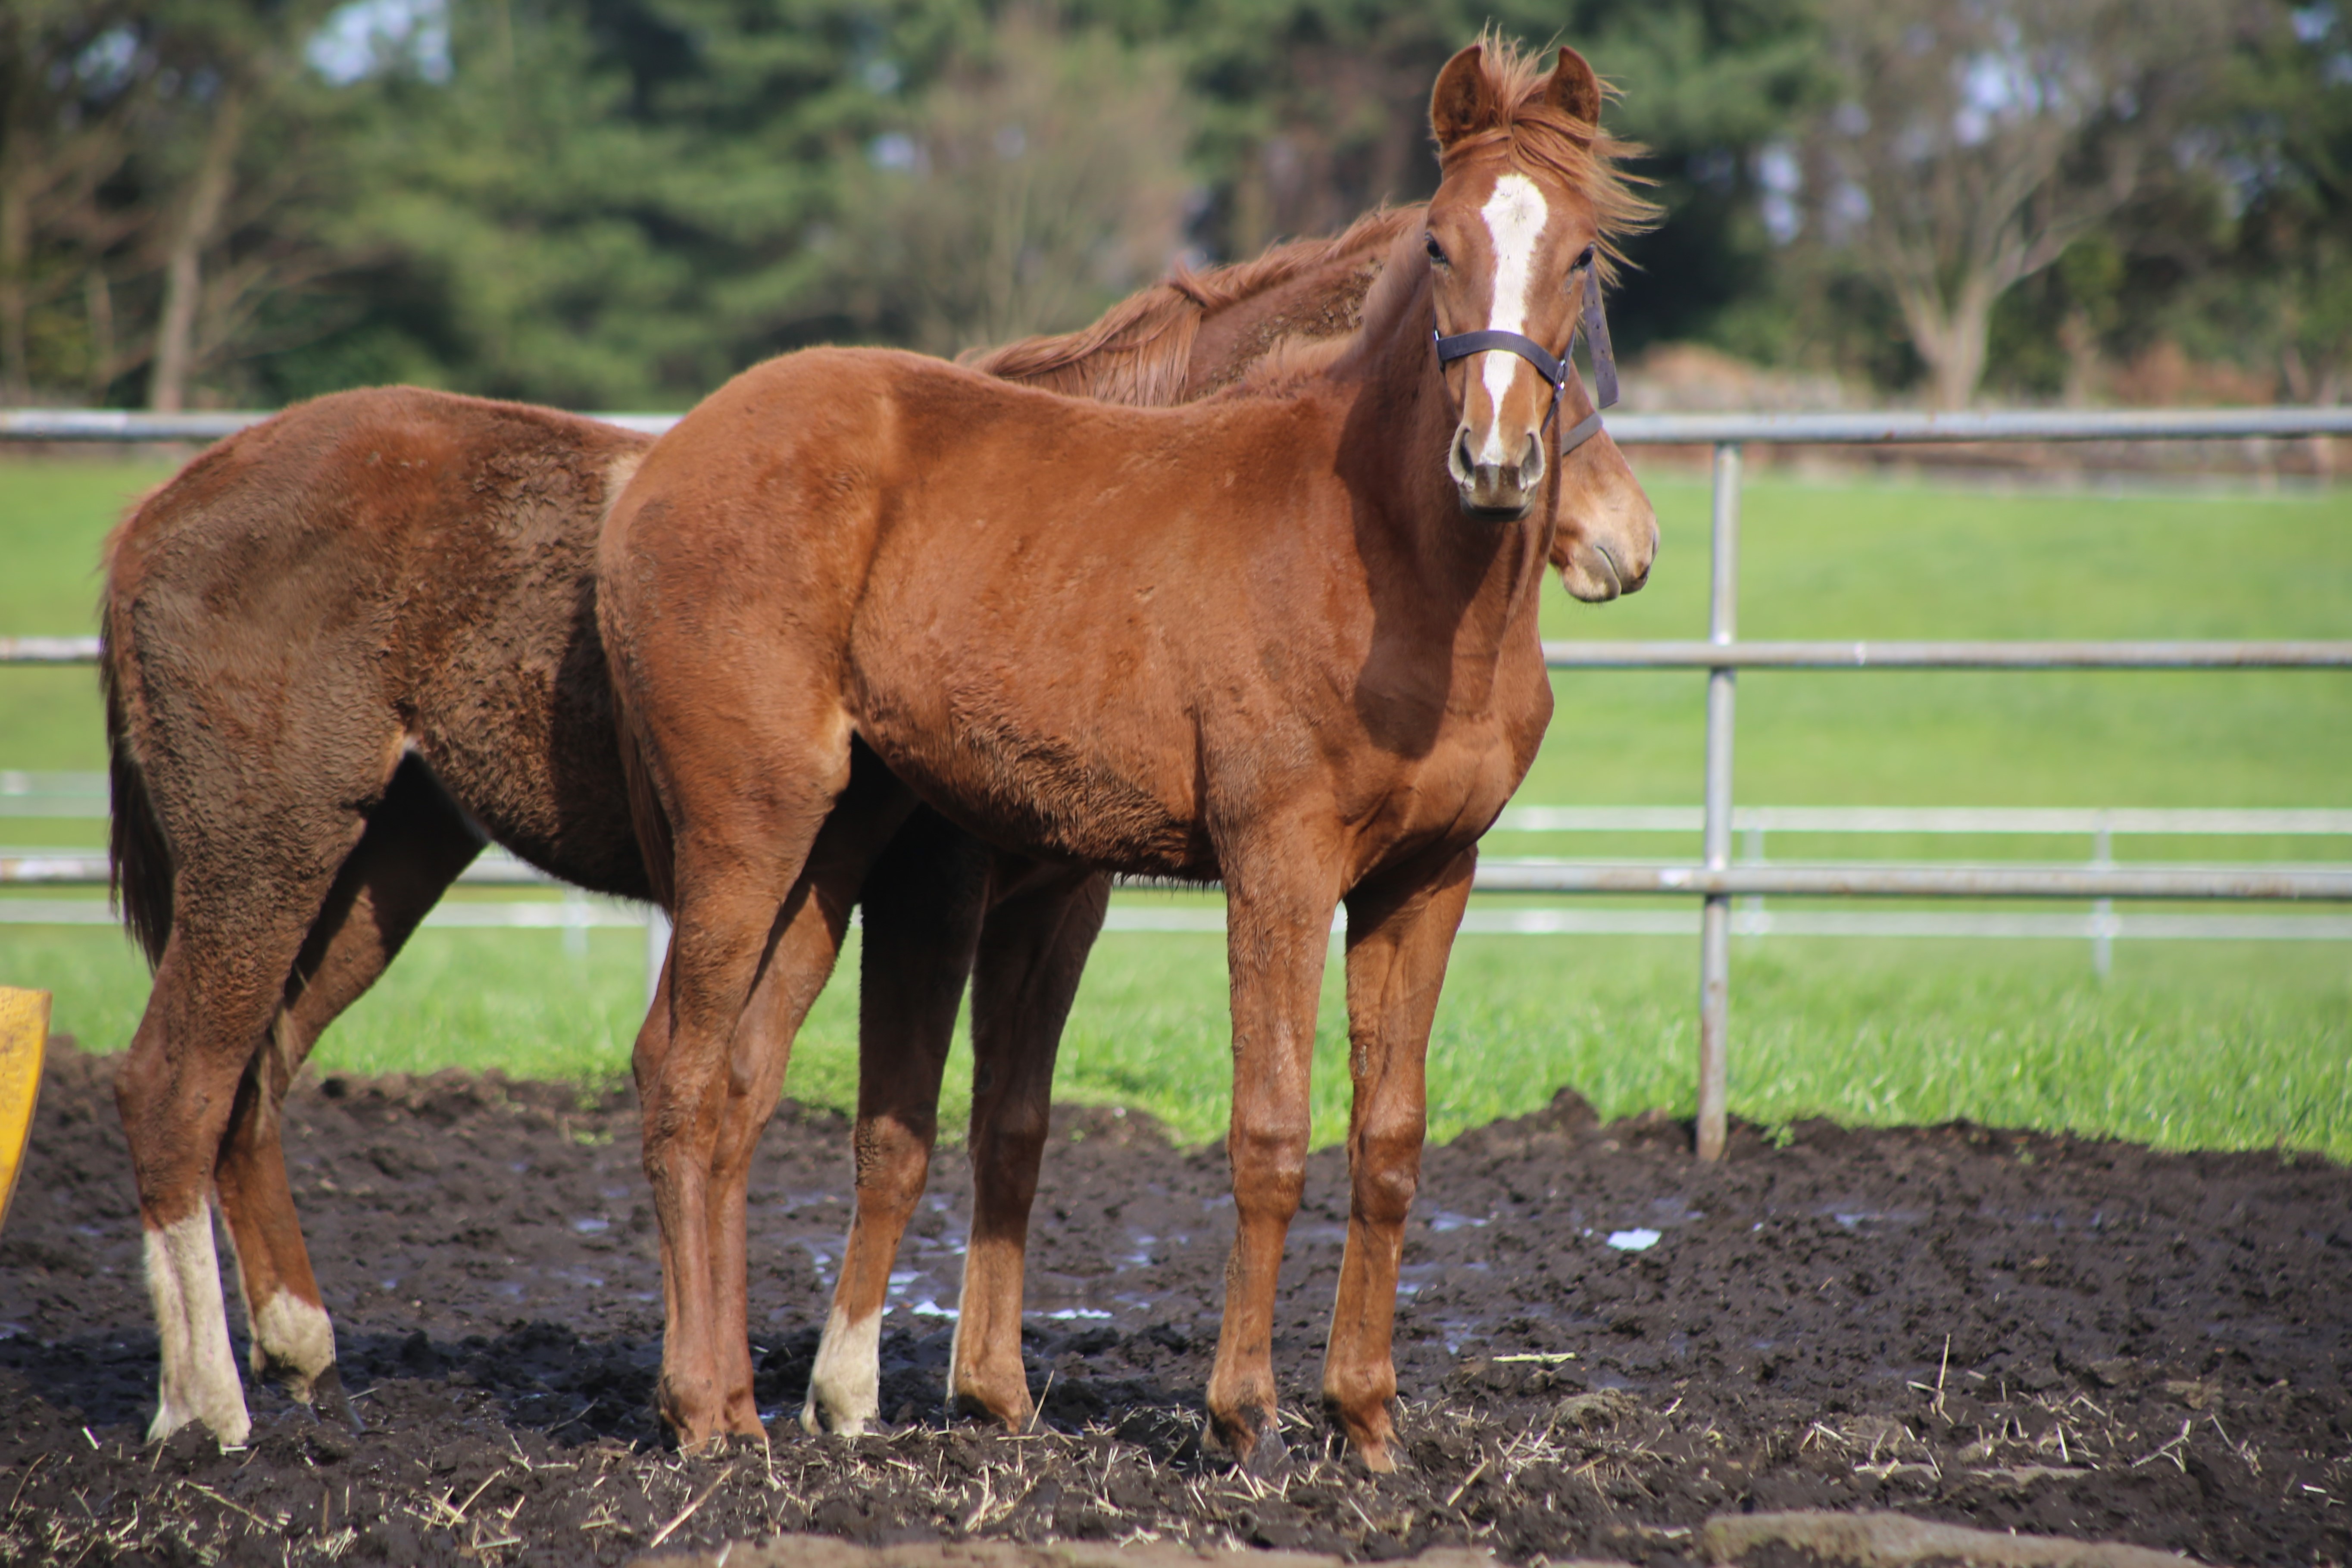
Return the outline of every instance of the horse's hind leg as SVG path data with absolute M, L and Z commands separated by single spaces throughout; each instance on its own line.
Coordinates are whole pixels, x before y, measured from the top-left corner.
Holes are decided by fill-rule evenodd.
M 1091 949 L 1107 914 L 1108 879 L 1073 871 L 998 903 L 987 915 L 974 972 L 972 1014 L 974 1079 L 970 1151 L 975 1183 L 974 1217 L 964 1272 L 948 1388 L 950 1410 L 989 1415 L 1016 1431 L 1033 1417 L 1021 1343 L 1026 1232 L 1049 1123 L 1052 1083 L 1059 1040 Z
M 988 895 L 989 855 L 981 846 L 929 812 L 906 824 L 864 881 L 858 1100 L 854 1135 L 856 1205 L 834 1297 L 800 1418 L 804 1428 L 857 1435 L 878 1415 L 879 1337 L 889 1275 L 906 1226 L 927 1183 L 941 1078 L 964 985 L 970 976 Z
M 250 1424 L 229 1342 L 209 1205 L 215 1165 L 245 1074 L 281 1002 L 285 980 L 331 876 L 205 878 L 182 866 L 173 923 L 147 1007 L 116 1079 L 117 1100 L 132 1156 L 145 1234 L 146 1266 L 163 1352 L 158 1408 L 149 1436 L 161 1437 L 193 1421 L 203 1421 L 225 1444 L 242 1444 Z
M 327 1026 L 374 984 L 440 896 L 479 850 L 480 837 L 420 765 L 412 761 L 399 769 L 354 851 L 343 863 L 284 985 L 282 1005 L 240 1084 L 215 1173 L 220 1205 L 230 1232 L 251 1329 L 251 1363 L 256 1375 L 276 1378 L 297 1399 L 318 1402 L 325 1415 L 347 1420 L 351 1414 L 336 1368 L 332 1331 L 310 1264 L 288 1181 L 280 1139 L 280 1108 L 289 1085 Z

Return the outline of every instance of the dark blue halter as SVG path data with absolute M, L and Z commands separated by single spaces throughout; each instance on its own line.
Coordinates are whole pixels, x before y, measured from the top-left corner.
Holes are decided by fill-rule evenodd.
M 1541 427 L 1548 429 L 1557 413 L 1573 367 L 1530 338 L 1514 331 L 1486 330 L 1447 336 L 1432 331 L 1441 366 L 1475 353 L 1496 351 L 1513 353 L 1531 363 L 1553 388 L 1553 397 Z M 1613 405 L 1618 398 L 1618 377 L 1597 279 L 1588 270 L 1585 280 L 1581 325 L 1593 366 L 1598 393 L 1593 412 L 1561 435 L 1559 451 L 1564 458 L 1602 429 L 1601 410 Z

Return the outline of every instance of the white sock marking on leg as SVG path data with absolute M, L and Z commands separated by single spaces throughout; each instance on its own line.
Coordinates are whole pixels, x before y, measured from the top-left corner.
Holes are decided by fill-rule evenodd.
M 847 1436 L 858 1436 L 878 1415 L 878 1353 L 881 1310 L 853 1321 L 837 1304 L 829 1315 L 812 1373 L 808 1397 L 803 1412 L 803 1426 L 813 1433 L 827 1429 Z
M 308 1401 L 314 1380 L 335 1363 L 335 1343 L 331 1318 L 322 1308 L 281 1289 L 256 1310 L 248 1303 L 253 1336 L 251 1361 L 257 1377 L 277 1373 L 292 1374 L 289 1391 L 294 1397 Z
M 242 1446 L 250 1431 L 250 1423 L 226 1329 L 225 1302 L 208 1202 L 179 1222 L 145 1231 L 146 1268 L 163 1353 L 158 1410 L 147 1436 L 152 1442 L 194 1421 L 202 1421 L 226 1447 Z

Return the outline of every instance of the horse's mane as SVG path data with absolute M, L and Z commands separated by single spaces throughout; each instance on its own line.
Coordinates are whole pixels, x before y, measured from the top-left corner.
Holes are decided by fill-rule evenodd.
M 1125 300 L 1090 325 L 1071 332 L 1029 338 L 990 350 L 968 351 L 958 362 L 992 375 L 1097 401 L 1149 405 L 1172 405 L 1182 397 L 1194 343 L 1203 319 L 1340 262 L 1385 251 L 1398 235 L 1419 220 L 1420 206 L 1379 209 L 1360 218 L 1338 237 L 1296 241 L 1274 247 L 1255 259 L 1201 270 L 1180 266 L 1168 279 Z
M 1643 146 L 1612 137 L 1595 124 L 1576 120 L 1544 102 L 1543 89 L 1549 76 L 1542 50 L 1528 50 L 1488 26 L 1479 37 L 1479 66 L 1496 101 L 1515 106 L 1499 125 L 1462 138 L 1441 154 L 1442 165 L 1449 174 L 1456 161 L 1501 145 L 1512 167 L 1520 173 L 1548 172 L 1581 195 L 1591 205 L 1597 227 L 1600 273 L 1603 285 L 1613 285 L 1623 258 L 1617 240 L 1654 226 L 1661 209 L 1634 192 L 1636 178 L 1626 175 L 1618 165 L 1644 153 Z M 1603 94 L 1614 99 L 1617 89 L 1603 81 Z

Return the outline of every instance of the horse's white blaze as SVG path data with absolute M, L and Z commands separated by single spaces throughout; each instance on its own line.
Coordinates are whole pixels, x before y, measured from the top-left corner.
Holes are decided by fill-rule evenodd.
M 830 1313 L 819 1346 L 802 1416 L 803 1427 L 813 1434 L 824 1430 L 857 1436 L 878 1415 L 878 1357 L 881 1314 L 880 1310 L 853 1321 L 837 1303 Z
M 275 1370 L 290 1373 L 296 1384 L 292 1391 L 297 1397 L 307 1397 L 313 1382 L 335 1362 L 335 1346 L 331 1321 L 323 1309 L 282 1289 L 257 1307 L 248 1304 L 253 1331 L 251 1361 L 256 1375 L 265 1375 Z
M 158 1410 L 148 1434 L 150 1441 L 162 1439 L 191 1422 L 202 1421 L 225 1447 L 242 1446 L 251 1426 L 226 1329 L 226 1312 L 209 1203 L 179 1222 L 145 1231 L 145 1265 L 159 1334 L 162 1364 Z
M 1507 174 L 1500 177 L 1480 212 L 1489 232 L 1495 260 L 1494 286 L 1488 330 L 1525 333 L 1538 249 L 1549 220 L 1549 207 L 1541 190 L 1524 174 Z M 1484 353 L 1482 380 L 1491 406 L 1487 427 L 1476 461 L 1485 466 L 1517 465 L 1521 454 L 1503 451 L 1500 416 L 1505 398 L 1522 362 L 1515 353 L 1497 351 Z

